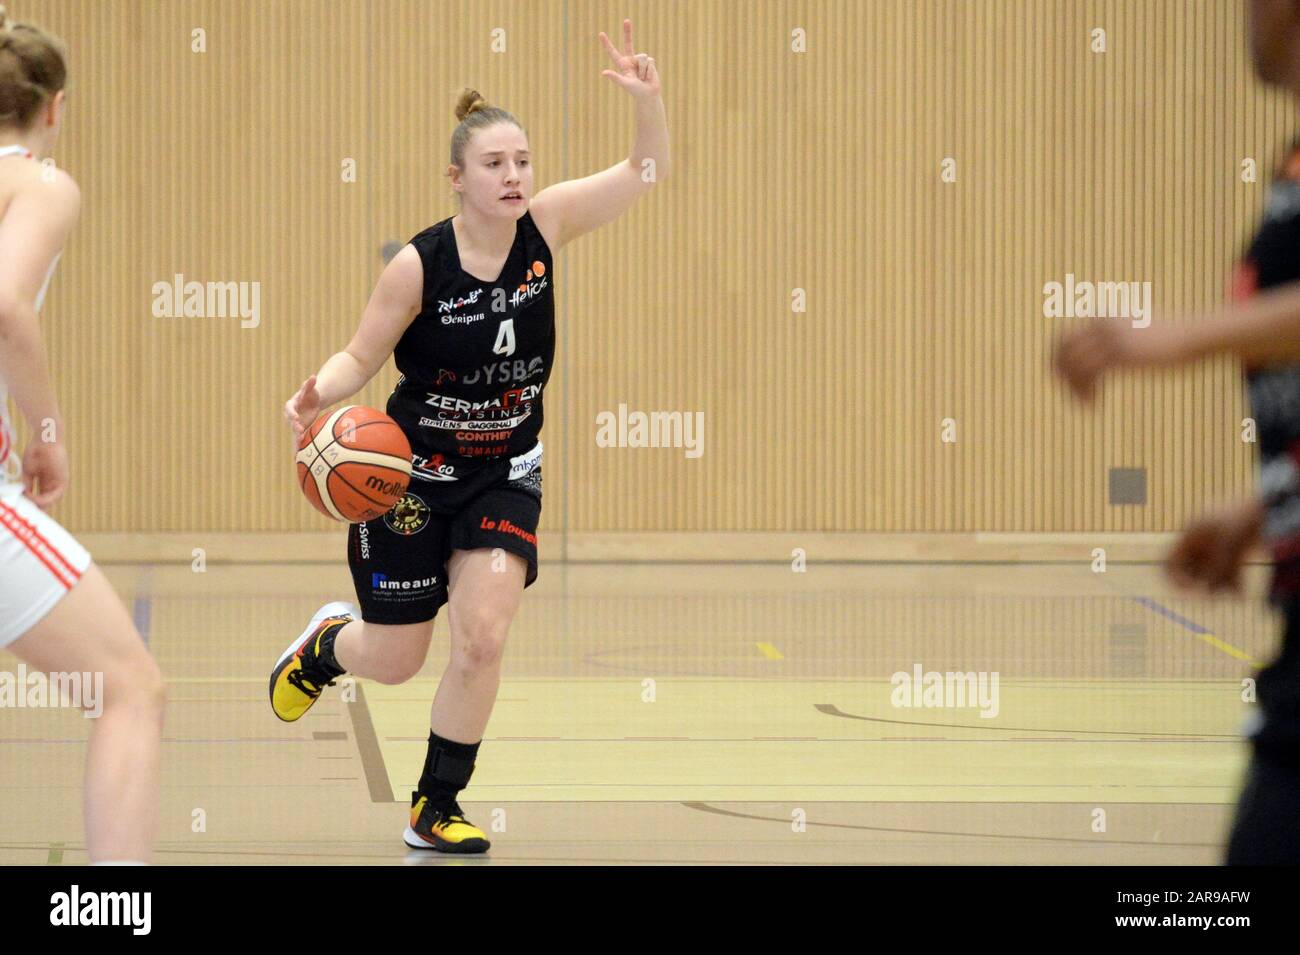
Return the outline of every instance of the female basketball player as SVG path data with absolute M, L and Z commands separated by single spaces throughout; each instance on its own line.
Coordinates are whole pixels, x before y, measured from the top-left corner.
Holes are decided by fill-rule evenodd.
M 553 185 L 535 196 L 527 136 L 516 118 L 467 89 L 458 103 L 448 172 L 461 212 L 417 234 L 384 268 L 352 341 L 305 382 L 284 408 L 297 438 L 320 411 L 360 391 L 393 353 L 401 376 L 386 408 L 412 442 L 414 471 L 408 494 L 384 518 L 350 526 L 348 553 L 360 610 L 341 603 L 325 605 L 279 660 L 269 681 L 272 707 L 282 720 L 296 720 L 315 702 L 323 688 L 345 672 L 393 684 L 416 675 L 428 652 L 435 613 L 448 603 L 451 657 L 432 704 L 428 752 L 404 836 L 407 846 L 450 852 L 483 852 L 490 846 L 483 832 L 464 818 L 456 796 L 468 784 L 498 689 L 503 645 L 523 592 L 537 577 L 536 533 L 541 504 L 542 402 L 554 355 L 554 253 L 575 238 L 617 218 L 668 172 L 668 133 L 654 58 L 633 52 L 631 21 L 624 20 L 622 53 L 601 33 L 600 38 L 615 67 L 602 73 L 633 97 L 636 131 L 630 158 L 594 175 Z
M 1153 324 L 1143 330 L 1101 319 L 1063 337 L 1056 353 L 1056 368 L 1080 398 L 1091 401 L 1098 377 L 1108 369 L 1126 367 L 1171 367 L 1222 352 L 1235 354 L 1244 362 L 1261 455 L 1260 493 L 1256 497 L 1221 508 L 1191 523 L 1170 555 L 1167 568 L 1175 582 L 1212 591 L 1238 588 L 1244 555 L 1261 539 L 1271 544 L 1275 565 L 1269 600 L 1282 612 L 1285 625 L 1281 654 L 1257 678 L 1259 714 L 1251 733 L 1253 755 L 1227 850 L 1228 864 L 1300 864 L 1300 146 L 1297 142 L 1282 161 L 1270 190 L 1263 221 L 1234 276 L 1232 303 L 1209 316 L 1182 325 Z M 1252 55 L 1258 76 L 1300 95 L 1300 3 L 1295 0 L 1252 0 L 1248 7 Z
M 92 863 L 148 862 L 158 817 L 160 736 L 163 713 L 163 688 L 159 671 L 124 608 L 87 552 L 44 511 L 63 496 L 69 480 L 63 420 L 52 388 L 37 315 L 64 244 L 79 214 L 80 193 L 71 176 L 41 161 L 50 154 L 60 130 L 66 72 L 61 42 L 32 25 L 10 22 L 0 6 L 0 645 L 39 672 L 103 674 L 103 710 L 91 727 L 85 782 L 86 845 Z M 33 433 L 20 462 L 6 413 L 6 385 Z

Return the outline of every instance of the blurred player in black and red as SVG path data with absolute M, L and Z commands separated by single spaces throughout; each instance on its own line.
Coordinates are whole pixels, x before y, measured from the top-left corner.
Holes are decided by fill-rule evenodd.
M 1143 329 L 1101 319 L 1062 337 L 1055 356 L 1056 369 L 1081 399 L 1091 401 L 1100 374 L 1116 368 L 1171 367 L 1221 353 L 1235 354 L 1243 362 L 1260 455 L 1260 481 L 1256 495 L 1202 515 L 1186 528 L 1168 559 L 1168 572 L 1179 585 L 1212 591 L 1239 590 L 1241 565 L 1250 548 L 1262 544 L 1270 549 L 1275 564 L 1268 597 L 1285 622 L 1281 654 L 1258 674 L 1258 713 L 1248 731 L 1253 754 L 1228 843 L 1227 864 L 1300 864 L 1300 141 L 1295 142 L 1278 163 L 1259 228 L 1233 273 L 1229 304 L 1211 314 L 1177 324 L 1154 323 Z M 1249 0 L 1246 6 L 1253 64 L 1260 79 L 1300 95 L 1300 0 Z

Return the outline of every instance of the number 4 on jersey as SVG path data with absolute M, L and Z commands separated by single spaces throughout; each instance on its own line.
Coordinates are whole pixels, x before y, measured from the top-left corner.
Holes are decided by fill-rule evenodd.
M 496 340 L 492 349 L 495 354 L 510 356 L 516 351 L 516 343 L 513 325 L 513 319 L 506 319 L 501 322 Z

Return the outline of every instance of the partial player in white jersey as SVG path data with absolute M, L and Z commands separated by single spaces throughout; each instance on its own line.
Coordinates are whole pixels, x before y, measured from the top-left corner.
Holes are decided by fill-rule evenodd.
M 91 674 L 94 682 L 102 674 L 101 695 L 87 708 L 98 716 L 92 721 L 85 779 L 86 848 L 92 863 L 149 862 L 158 816 L 161 730 L 164 706 L 162 677 L 128 613 L 86 550 L 45 512 L 64 495 L 68 482 L 68 455 L 64 441 L 64 423 L 51 383 L 37 315 L 59 256 L 79 214 L 80 193 L 74 180 L 47 160 L 59 133 L 65 96 L 66 60 L 62 43 L 33 25 L 11 22 L 0 5 L 0 648 L 15 654 L 28 668 L 47 674 Z M 31 438 L 20 454 L 7 413 L 6 391 L 29 426 Z M 26 767 L 39 780 L 39 766 Z

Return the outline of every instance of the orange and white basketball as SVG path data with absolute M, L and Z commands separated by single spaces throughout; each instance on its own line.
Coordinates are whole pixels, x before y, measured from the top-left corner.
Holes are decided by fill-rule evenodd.
M 405 495 L 412 471 L 411 450 L 408 439 L 394 420 L 382 412 L 363 406 L 349 406 L 323 413 L 304 434 L 296 458 L 299 485 L 313 506 L 327 516 L 339 521 L 359 523 L 380 517 Z

